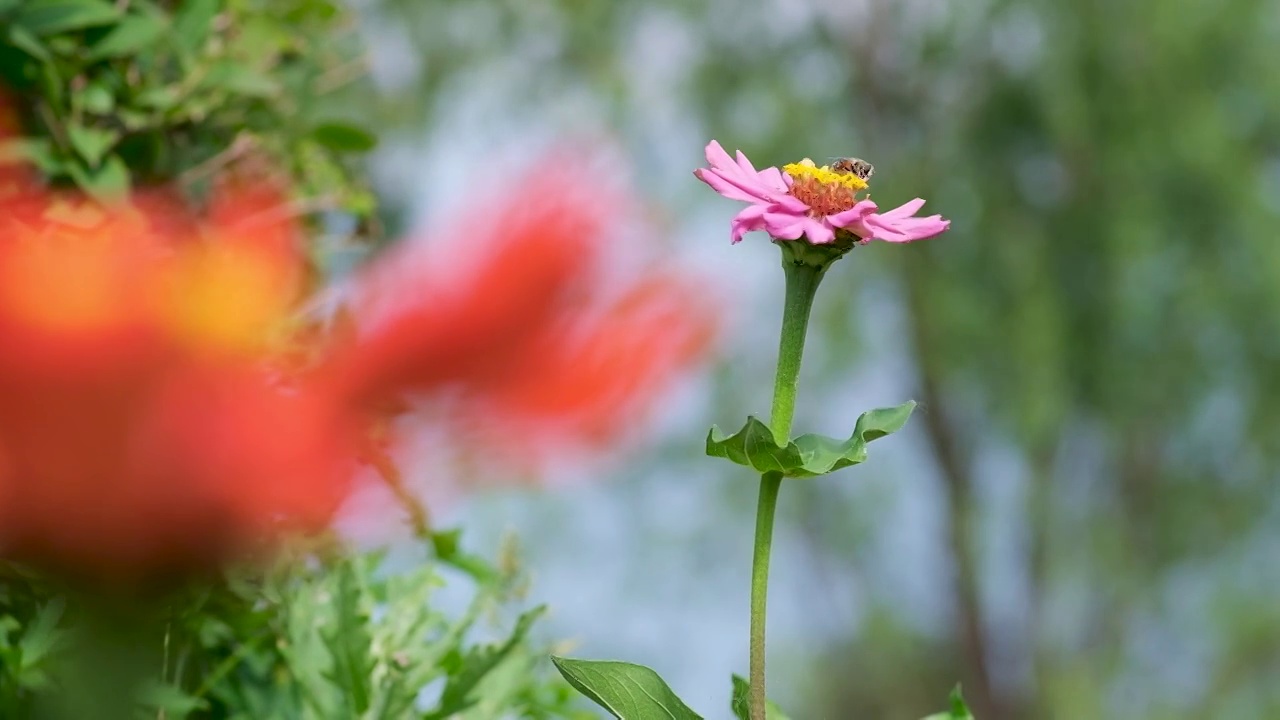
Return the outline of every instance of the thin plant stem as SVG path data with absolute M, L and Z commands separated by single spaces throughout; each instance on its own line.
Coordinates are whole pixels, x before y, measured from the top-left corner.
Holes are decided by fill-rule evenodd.
M 814 296 L 826 268 L 795 262 L 784 249 L 783 265 L 786 279 L 785 302 L 770 424 L 770 428 L 778 444 L 788 443 L 794 413 L 797 385 L 807 327 Z M 762 476 L 757 510 L 750 597 L 750 656 L 749 675 L 751 720 L 766 720 L 765 653 L 765 629 L 769 565 L 777 500 L 783 477 L 781 473 L 771 472 Z
M 426 507 L 407 486 L 402 475 L 392 459 L 377 443 L 371 443 L 364 449 L 363 458 L 371 464 L 407 514 L 409 525 L 417 538 L 428 538 L 431 534 L 431 525 Z

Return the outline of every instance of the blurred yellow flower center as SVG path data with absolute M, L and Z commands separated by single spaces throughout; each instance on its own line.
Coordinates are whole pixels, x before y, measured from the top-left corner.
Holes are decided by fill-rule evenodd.
M 833 170 L 828 166 L 817 166 L 807 158 L 801 162 L 785 165 L 782 170 L 794 180 L 789 193 L 809 206 L 811 214 L 818 216 L 832 215 L 852 208 L 857 202 L 857 193 L 868 188 L 868 183 L 856 174 Z
M 201 349 L 248 353 L 261 352 L 270 341 L 272 329 L 285 318 L 293 297 L 294 286 L 288 269 L 279 259 L 246 248 L 214 247 L 193 248 L 177 262 L 160 286 L 157 299 L 172 329 L 178 337 Z

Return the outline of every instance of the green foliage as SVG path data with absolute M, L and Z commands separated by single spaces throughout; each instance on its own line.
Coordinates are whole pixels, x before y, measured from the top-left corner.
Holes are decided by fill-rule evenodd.
M 953 690 L 950 696 L 950 707 L 949 711 L 932 715 L 923 720 L 976 720 L 963 699 L 960 687 L 958 685 Z
M 102 199 L 121 198 L 134 186 L 173 182 L 185 194 L 198 200 L 217 171 L 253 155 L 265 156 L 272 168 L 286 171 L 304 210 L 339 210 L 363 217 L 373 206 L 359 179 L 354 158 L 375 145 L 374 135 L 353 122 L 341 96 L 363 73 L 363 60 L 347 14 L 330 0 L 286 0 L 282 2 L 223 0 L 109 2 L 105 0 L 27 0 L 0 5 L 0 84 L 6 85 L 23 128 L 23 138 L 10 139 L 3 155 L 30 161 L 51 184 L 73 184 Z
M 709 456 L 724 458 L 762 473 L 776 472 L 788 477 L 802 478 L 818 476 L 864 462 L 867 456 L 866 444 L 903 428 L 915 405 L 913 400 L 899 406 L 868 411 L 858 418 L 853 434 L 846 441 L 813 434 L 803 435 L 790 441 L 784 446 L 778 444 L 768 426 L 754 417 L 749 417 L 743 428 L 729 437 L 714 426 L 708 434 L 705 450 Z
M 577 718 L 572 691 L 548 672 L 545 649 L 528 639 L 541 608 L 526 611 L 509 624 L 481 623 L 482 616 L 506 616 L 518 577 L 489 567 L 488 582 L 476 584 L 472 602 L 460 616 L 445 615 L 434 604 L 434 593 L 446 584 L 438 562 L 426 561 L 407 568 L 389 568 L 380 554 L 343 552 L 328 557 L 294 556 L 269 571 L 230 576 L 220 582 L 186 588 L 166 602 L 163 635 L 131 632 L 121 662 L 138 657 L 138 649 L 157 663 L 145 665 L 133 707 L 151 718 L 162 710 L 167 718 L 217 718 L 255 720 L 259 718 L 397 720 L 406 718 L 488 720 L 514 716 L 545 719 Z M 44 702 L 87 689 L 76 676 L 88 656 L 74 639 L 94 634 L 92 607 L 99 602 L 90 596 L 71 596 L 82 612 L 70 614 L 62 598 L 32 603 L 33 589 L 7 586 L 22 603 L 0 603 L 0 717 L 26 717 Z M 436 684 L 444 688 L 435 703 L 422 704 L 423 690 Z M 476 642 L 472 635 L 504 628 L 497 643 Z M 455 575 L 453 582 L 471 582 Z
M 683 703 L 657 673 L 646 667 L 625 662 L 576 660 L 552 656 L 552 661 L 563 677 L 578 691 L 607 710 L 618 720 L 702 720 L 699 716 Z
M 747 680 L 735 674 L 733 674 L 732 682 L 731 711 L 738 720 L 750 720 L 750 686 Z M 766 720 L 790 720 L 772 701 L 766 701 Z
M 0 560 L 0 717 L 19 717 L 19 709 L 27 706 L 34 694 L 49 689 L 52 684 L 51 670 L 60 658 L 67 639 L 63 624 L 67 604 L 46 586 L 38 575 L 21 566 Z
M 56 598 L 42 603 L 31 618 L 24 621 L 0 608 L 0 716 L 9 717 L 33 694 L 49 689 L 53 685 L 50 672 L 57 659 L 57 653 L 66 640 L 64 631 L 58 627 L 65 610 L 65 602 Z

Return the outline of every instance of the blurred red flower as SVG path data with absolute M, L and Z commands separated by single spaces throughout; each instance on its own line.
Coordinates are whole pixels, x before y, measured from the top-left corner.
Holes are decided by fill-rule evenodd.
M 376 447 L 377 429 L 405 393 L 455 397 L 469 418 L 491 426 L 520 426 L 521 433 L 492 433 L 495 451 L 507 436 L 522 438 L 506 449 L 606 439 L 624 411 L 634 411 L 705 349 L 712 329 L 709 311 L 694 300 L 692 285 L 664 272 L 645 272 L 619 290 L 600 282 L 622 196 L 605 197 L 589 176 L 543 168 L 515 184 L 523 192 L 491 199 L 429 256 L 410 243 L 378 257 L 356 277 L 348 314 L 356 330 L 316 339 L 297 331 L 297 303 L 306 269 L 283 193 L 268 184 L 228 185 L 200 215 L 159 194 L 135 197 L 128 206 L 105 207 L 11 183 L 0 209 L 0 554 L 93 575 L 130 577 L 215 563 L 272 542 L 282 529 L 321 530 L 344 498 L 358 458 L 394 475 Z M 288 353 L 299 342 L 311 343 L 308 364 L 293 362 Z

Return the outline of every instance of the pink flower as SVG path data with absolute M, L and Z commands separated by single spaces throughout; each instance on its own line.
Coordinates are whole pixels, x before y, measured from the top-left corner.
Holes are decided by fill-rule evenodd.
M 777 240 L 797 240 L 803 237 L 811 244 L 829 244 L 842 234 L 852 235 L 856 242 L 875 240 L 906 242 L 932 237 L 946 230 L 950 223 L 939 215 L 915 217 L 924 200 L 918 198 L 885 213 L 878 213 L 876 204 L 867 198 L 859 198 L 857 194 L 869 187 L 866 178 L 854 173 L 815 165 L 809 160 L 787 165 L 782 170 L 772 166 L 758 172 L 741 151 L 732 159 L 719 143 L 713 140 L 705 147 L 709 167 L 696 169 L 694 174 L 723 196 L 749 203 L 731 222 L 732 242 L 738 243 L 746 232 L 762 229 Z

